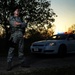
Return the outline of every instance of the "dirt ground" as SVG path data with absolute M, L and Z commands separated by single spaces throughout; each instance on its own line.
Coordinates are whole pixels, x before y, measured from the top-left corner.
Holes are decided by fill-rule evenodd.
M 44 68 L 48 68 L 61 67 L 74 66 L 75 66 L 75 54 L 71 55 L 73 54 L 69 55 L 68 56 L 64 58 L 60 58 L 55 56 L 50 55 L 46 55 L 34 56 L 31 55 L 26 57 L 26 61 L 29 63 L 30 67 L 31 68 L 23 68 L 16 64 L 19 64 L 19 61 L 17 57 L 14 57 L 13 62 L 13 66 L 16 66 L 9 72 L 13 72 L 14 70 L 14 72 L 19 71 L 24 71 L 29 72 L 34 69 L 38 69 L 42 68 L 40 69 Z M 7 65 L 6 61 L 6 57 L 0 57 L 0 73 L 8 73 L 6 70 Z

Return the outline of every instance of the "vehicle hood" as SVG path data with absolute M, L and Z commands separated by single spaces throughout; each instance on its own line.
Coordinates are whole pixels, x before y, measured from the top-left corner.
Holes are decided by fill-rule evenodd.
M 33 43 L 33 45 L 45 45 L 49 43 L 54 43 L 54 42 L 57 42 L 57 40 L 42 40 L 42 41 L 38 41 Z M 59 41 L 59 40 L 58 40 Z

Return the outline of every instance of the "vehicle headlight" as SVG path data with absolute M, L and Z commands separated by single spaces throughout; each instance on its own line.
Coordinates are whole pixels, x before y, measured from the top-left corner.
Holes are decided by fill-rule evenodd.
M 50 42 L 52 43 L 47 43 L 46 46 L 50 46 L 48 45 L 52 46 L 55 46 L 57 44 L 54 42 Z
M 57 45 L 55 44 L 57 43 L 51 43 L 48 45 L 53 46 Z

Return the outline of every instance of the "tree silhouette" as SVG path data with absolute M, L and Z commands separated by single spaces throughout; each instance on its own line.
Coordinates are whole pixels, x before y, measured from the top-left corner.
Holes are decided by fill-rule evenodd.
M 49 30 L 46 30 L 52 27 L 52 23 L 55 21 L 54 17 L 56 16 L 56 12 L 55 14 L 53 10 L 51 7 L 51 0 L 50 2 L 46 0 L 0 0 L 0 10 L 1 22 L 5 27 L 7 33 L 7 24 L 9 23 L 8 20 L 9 16 L 12 14 L 12 10 L 17 4 L 20 8 L 20 15 L 23 20 L 28 20 L 28 26 L 26 30 L 27 30 L 27 32 L 31 30 L 33 31 L 35 28 L 36 31 L 43 32 L 43 31 L 46 32 L 45 34 L 46 36 L 47 32 Z M 31 34 L 34 32 L 30 33 Z
M 74 33 L 75 35 L 75 24 L 71 25 L 68 29 L 68 33 Z

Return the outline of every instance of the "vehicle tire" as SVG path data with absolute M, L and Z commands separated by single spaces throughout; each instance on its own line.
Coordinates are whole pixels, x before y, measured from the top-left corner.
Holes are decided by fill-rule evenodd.
M 58 56 L 61 57 L 65 57 L 67 53 L 67 49 L 65 45 L 60 45 L 58 52 Z

